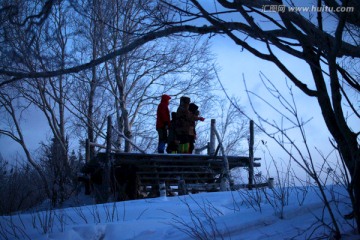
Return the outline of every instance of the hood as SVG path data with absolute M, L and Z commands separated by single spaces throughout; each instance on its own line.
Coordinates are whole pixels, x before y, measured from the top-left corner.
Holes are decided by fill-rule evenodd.
M 170 100 L 172 98 L 168 95 L 164 94 L 163 96 L 162 94 L 161 101 L 161 102 L 165 102 Z
M 180 99 L 180 103 L 181 105 L 184 104 L 190 104 L 190 98 L 185 96 L 182 96 Z
M 189 106 L 189 111 L 195 113 L 197 111 L 199 107 L 194 103 L 190 103 Z

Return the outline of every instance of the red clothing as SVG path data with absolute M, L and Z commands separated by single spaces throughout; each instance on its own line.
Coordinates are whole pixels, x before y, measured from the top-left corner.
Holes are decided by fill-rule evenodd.
M 166 95 L 162 95 L 162 98 L 160 103 L 158 106 L 157 110 L 156 129 L 164 128 L 166 126 L 170 127 L 170 113 L 168 108 L 169 102 L 169 101 L 171 98 L 170 96 Z

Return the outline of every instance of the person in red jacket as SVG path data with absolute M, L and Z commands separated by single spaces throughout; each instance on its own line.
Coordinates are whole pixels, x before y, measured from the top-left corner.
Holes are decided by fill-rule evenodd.
M 159 138 L 158 147 L 158 153 L 164 153 L 165 147 L 165 145 L 167 141 L 168 133 L 168 129 L 170 125 L 170 114 L 168 106 L 169 106 L 169 102 L 171 98 L 169 95 L 163 94 L 165 95 L 162 95 L 160 104 L 158 105 L 157 112 L 156 129 L 158 133 Z

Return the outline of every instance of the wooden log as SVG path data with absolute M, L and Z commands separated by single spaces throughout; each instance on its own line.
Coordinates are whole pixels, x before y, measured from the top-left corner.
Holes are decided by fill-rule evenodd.
M 107 149 L 107 145 L 104 145 L 92 142 L 89 142 L 89 145 L 92 146 L 99 147 L 100 148 Z
M 104 149 L 107 149 L 107 145 L 104 145 L 92 142 L 88 142 L 89 145 L 89 146 L 93 146 Z M 119 152 L 119 149 L 111 148 L 110 147 L 110 152 Z M 88 139 L 86 140 L 88 141 Z
M 195 154 L 199 154 L 204 150 L 209 149 L 209 142 L 208 144 L 202 147 L 198 148 L 195 149 Z

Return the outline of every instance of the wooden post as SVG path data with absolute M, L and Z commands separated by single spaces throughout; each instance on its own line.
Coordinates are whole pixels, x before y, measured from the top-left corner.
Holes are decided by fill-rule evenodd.
M 214 127 L 214 131 L 219 143 L 219 146 L 216 151 L 214 155 L 217 155 L 217 151 L 220 149 L 221 149 L 223 158 L 223 165 L 221 181 L 220 186 L 220 190 L 223 191 L 229 191 L 230 189 L 230 175 L 229 164 L 228 159 L 226 155 L 225 150 L 222 143 L 221 138 L 217 130 L 216 131 L 216 127 Z
M 179 178 L 178 185 L 178 194 L 179 196 L 184 195 L 188 194 L 187 193 L 187 189 L 185 181 L 182 177 L 180 180 Z
M 210 137 L 209 150 L 209 155 L 214 155 L 215 153 L 215 141 L 216 137 L 215 130 L 215 126 L 216 122 L 215 119 L 211 119 Z
M 253 120 L 250 120 L 250 131 L 249 148 L 249 176 L 248 189 L 251 190 L 252 190 L 254 177 L 254 154 L 253 150 L 254 144 L 254 124 Z
M 104 169 L 103 184 L 103 194 L 102 199 L 103 197 L 103 202 L 106 202 L 109 196 L 110 190 L 110 173 L 111 163 L 110 165 L 111 159 L 111 151 L 112 147 L 111 143 L 112 135 L 112 123 L 111 116 L 108 116 L 107 122 L 107 126 L 106 145 L 106 155 L 104 164 L 103 169 Z
M 111 141 L 112 135 L 111 137 L 112 129 L 112 123 L 111 116 L 108 116 L 107 123 L 107 127 L 106 144 L 106 162 L 109 162 L 111 155 Z
M 159 193 L 160 197 L 166 197 L 167 195 L 166 190 L 166 186 L 165 182 L 160 182 L 159 185 Z
M 271 189 L 275 188 L 274 187 L 274 178 L 271 178 L 271 176 L 268 180 L 268 187 Z

